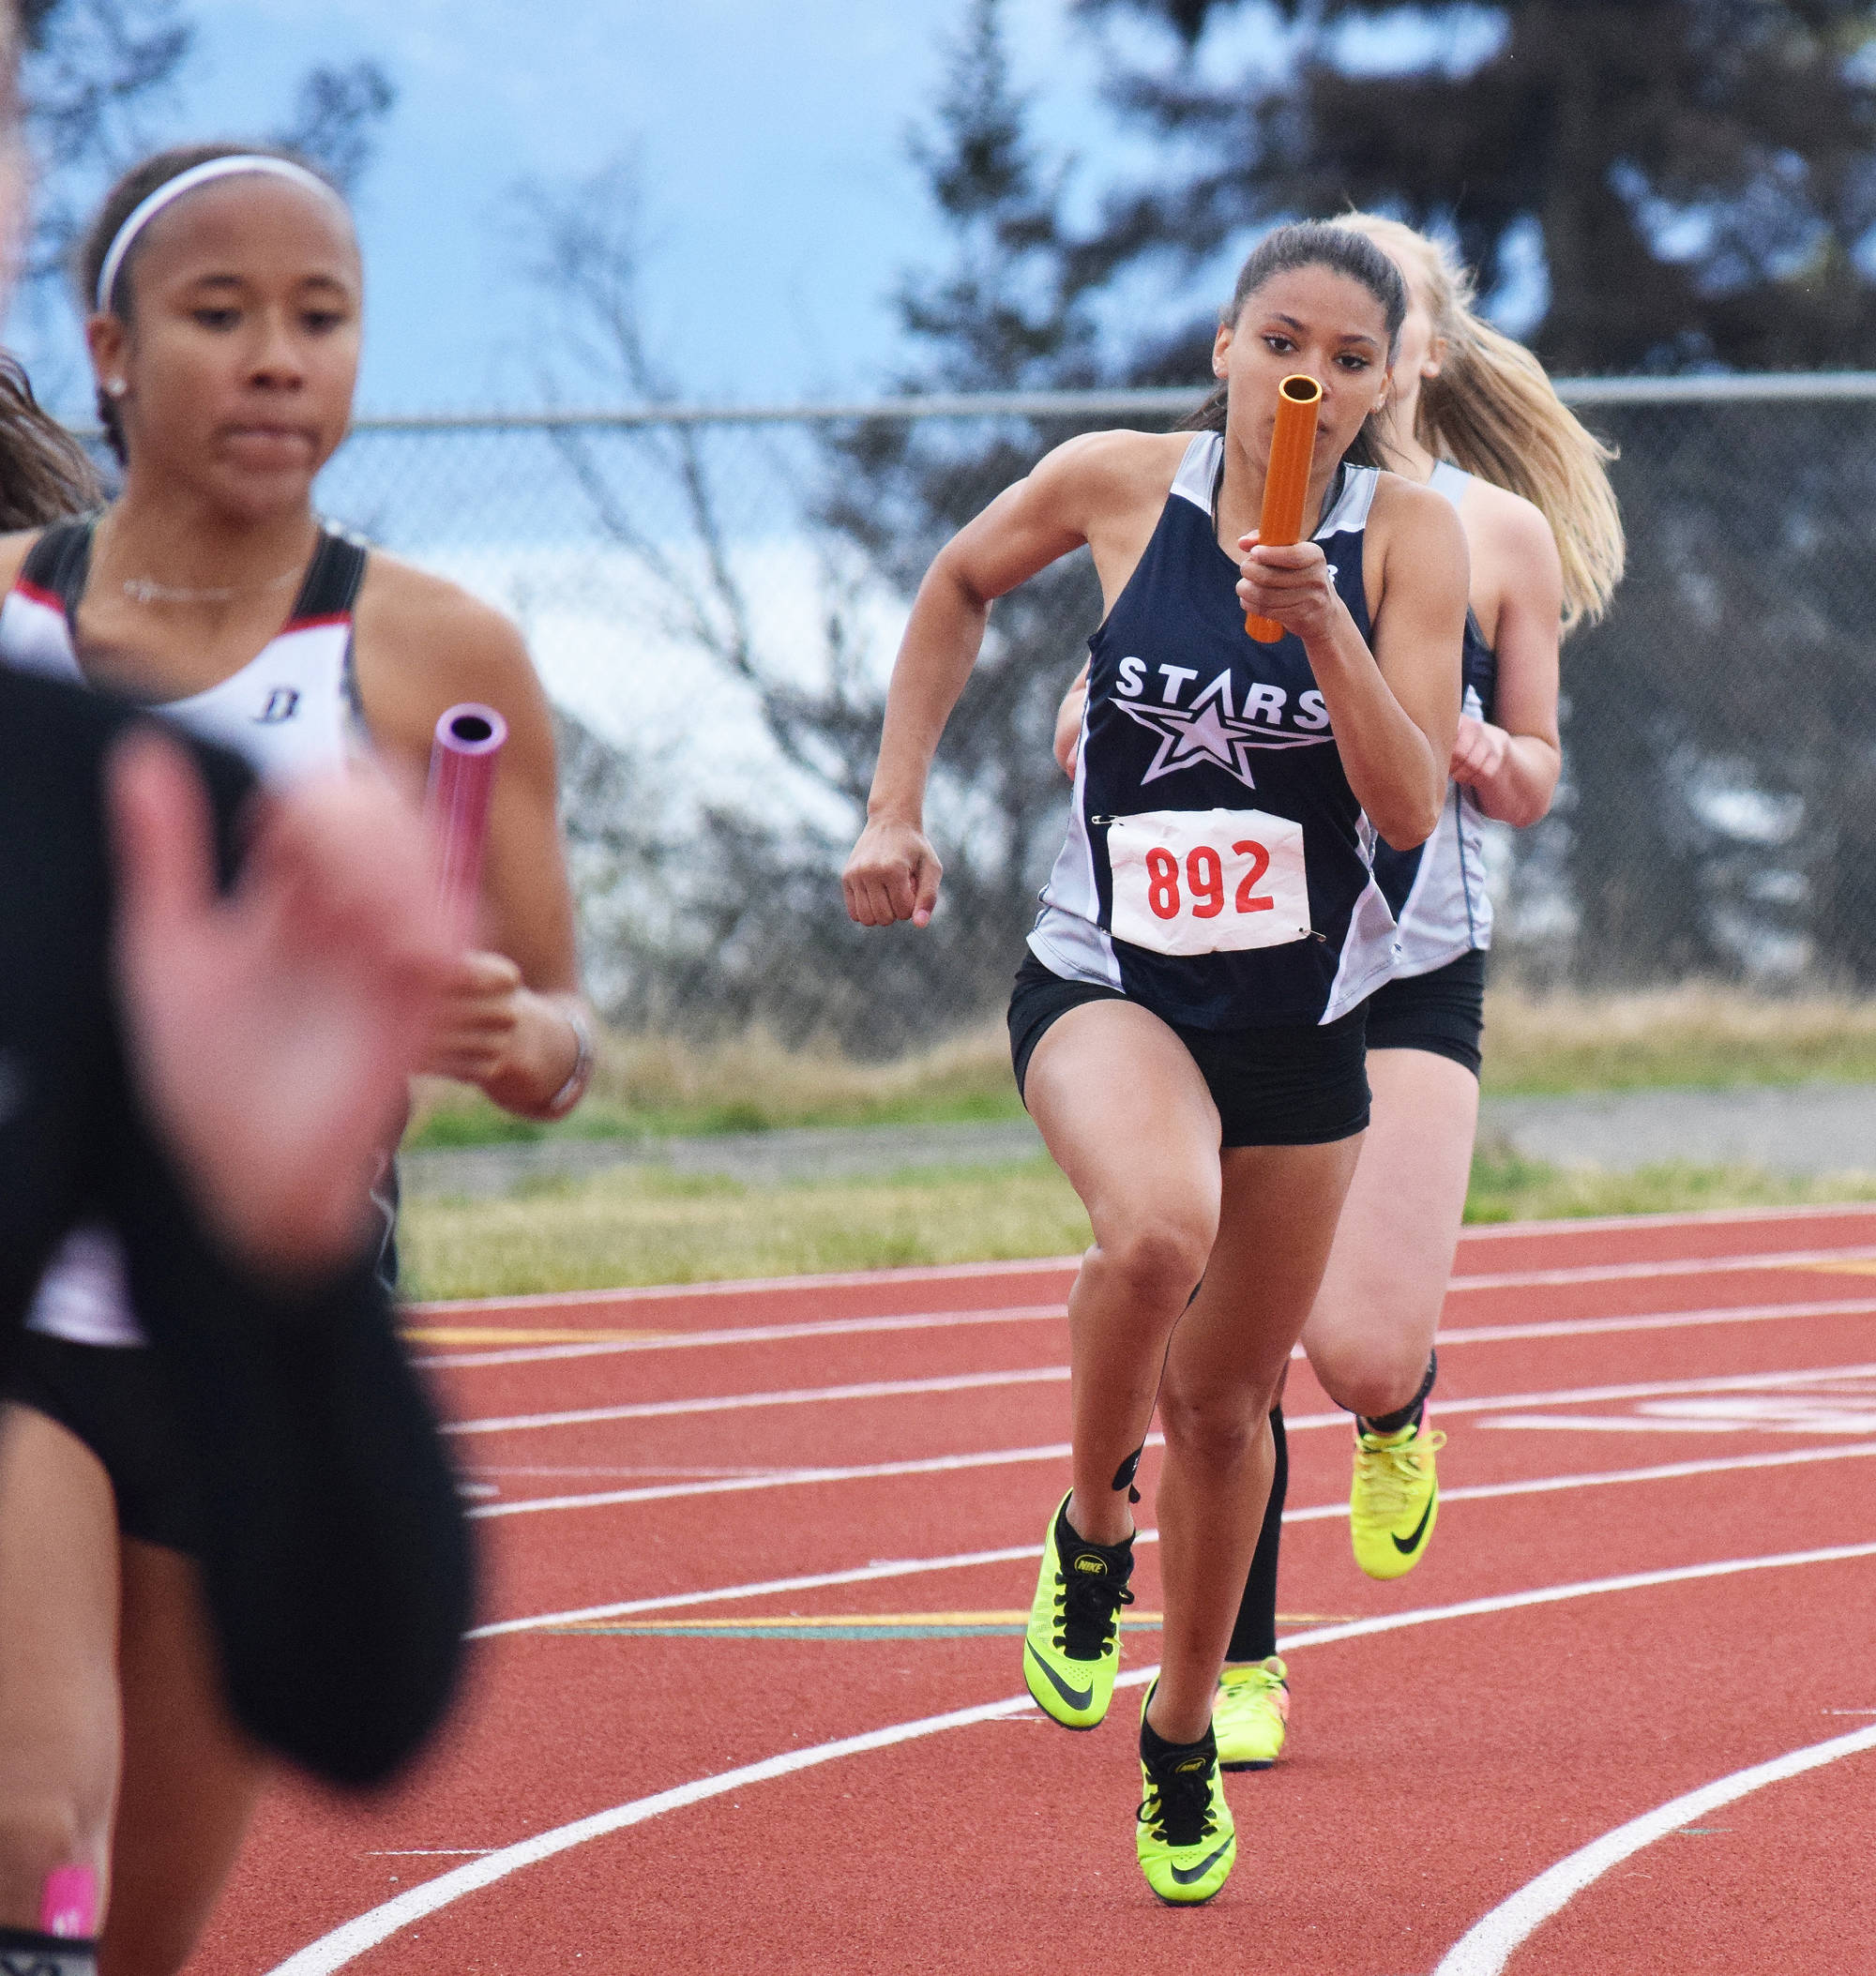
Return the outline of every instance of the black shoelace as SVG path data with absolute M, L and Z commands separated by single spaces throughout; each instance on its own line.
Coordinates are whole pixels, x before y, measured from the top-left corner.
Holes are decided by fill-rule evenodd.
M 1153 1790 L 1136 1815 L 1148 1823 L 1161 1841 L 1175 1847 L 1196 1846 L 1215 1830 L 1211 1815 L 1211 1775 L 1209 1764 L 1195 1764 L 1188 1750 L 1172 1759 L 1147 1764 Z
M 1125 1578 L 1104 1574 L 1072 1572 L 1057 1575 L 1061 1586 L 1062 1631 L 1056 1641 L 1070 1659 L 1089 1661 L 1099 1659 L 1114 1638 L 1119 1608 L 1135 1601 Z

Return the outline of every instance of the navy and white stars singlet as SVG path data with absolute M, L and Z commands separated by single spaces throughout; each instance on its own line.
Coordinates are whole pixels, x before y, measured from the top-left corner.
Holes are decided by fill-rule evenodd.
M 1068 833 L 1046 887 L 1029 947 L 1057 975 L 1119 989 L 1169 1022 L 1212 1031 L 1327 1023 L 1348 1013 L 1386 978 L 1398 957 L 1395 921 L 1372 871 L 1374 835 L 1348 782 L 1302 641 L 1289 633 L 1268 646 L 1249 639 L 1235 588 L 1240 569 L 1217 543 L 1212 505 L 1223 460 L 1222 436 L 1207 431 L 1191 439 L 1142 559 L 1090 643 L 1091 661 Z M 1365 528 L 1379 475 L 1375 469 L 1343 466 L 1314 537 L 1326 551 L 1333 582 L 1364 638 L 1370 636 L 1362 571 Z
M 1377 841 L 1374 872 L 1399 924 L 1400 951 L 1392 972 L 1393 978 L 1410 978 L 1432 972 L 1473 951 L 1490 947 L 1493 914 L 1485 882 L 1484 815 L 1472 790 L 1451 781 L 1437 830 L 1422 844 L 1403 852 Z M 1486 722 L 1493 718 L 1497 661 L 1469 608 L 1463 641 L 1463 712 Z M 1471 476 L 1448 461 L 1436 463 L 1429 485 L 1459 507 Z

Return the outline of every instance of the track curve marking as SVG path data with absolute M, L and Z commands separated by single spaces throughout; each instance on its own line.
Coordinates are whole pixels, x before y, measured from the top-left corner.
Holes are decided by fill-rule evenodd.
M 1853 1755 L 1876 1749 L 1876 1726 L 1796 1750 L 1687 1792 L 1614 1829 L 1554 1864 L 1482 1918 L 1443 1958 L 1434 1976 L 1500 1976 L 1512 1954 L 1542 1923 L 1561 1910 L 1578 1893 L 1615 1865 L 1692 1820 L 1771 1785 Z
M 532 1865 L 585 1843 L 715 1797 L 841 1758 L 1022 1712 L 1036 1706 L 1028 1694 L 921 1718 L 783 1754 L 643 1797 L 531 1836 L 438 1876 L 352 1919 L 274 1967 L 267 1976 L 329 1976 L 416 1921 Z M 1759 1571 L 1876 1557 L 1876 1542 L 1631 1574 L 1332 1624 L 1308 1630 L 1278 1643 L 1283 1652 L 1455 1619 L 1506 1611 L 1619 1591 Z M 1157 1674 L 1154 1667 L 1130 1670 L 1118 1678 L 1116 1686 L 1140 1686 Z M 1839 1740 L 1876 1742 L 1876 1728 Z M 1444 1968 L 1438 1976 L 1459 1976 Z

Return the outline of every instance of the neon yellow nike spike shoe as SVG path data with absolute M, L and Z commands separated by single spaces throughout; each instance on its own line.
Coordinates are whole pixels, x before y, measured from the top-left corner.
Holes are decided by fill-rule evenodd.
M 1224 1668 L 1214 1705 L 1213 1727 L 1220 1769 L 1227 1771 L 1252 1771 L 1272 1768 L 1282 1750 L 1286 1737 L 1290 1697 L 1285 1662 L 1274 1655 L 1263 1661 Z
M 1220 1891 L 1235 1862 L 1235 1827 L 1223 1790 L 1215 1741 L 1210 1729 L 1201 1746 L 1160 1746 L 1161 1756 L 1148 1757 L 1146 1710 L 1157 1683 L 1149 1687 L 1142 1708 L 1142 1765 L 1143 1798 L 1137 1811 L 1136 1849 L 1142 1871 L 1154 1893 L 1171 1905 L 1192 1905 L 1208 1901 Z
M 1411 1570 L 1424 1554 L 1437 1521 L 1438 1487 L 1434 1456 L 1447 1438 L 1417 1422 L 1386 1436 L 1363 1429 L 1356 1433 L 1351 1497 L 1351 1534 L 1354 1558 L 1362 1572 L 1377 1579 L 1392 1579 Z
M 1079 1537 L 1067 1519 L 1065 1496 L 1049 1527 L 1023 1652 L 1024 1679 L 1030 1694 L 1042 1710 L 1063 1727 L 1078 1730 L 1093 1729 L 1107 1713 L 1119 1665 L 1119 1609 L 1134 1598 L 1127 1588 L 1132 1566 L 1131 1546 L 1099 1546 Z

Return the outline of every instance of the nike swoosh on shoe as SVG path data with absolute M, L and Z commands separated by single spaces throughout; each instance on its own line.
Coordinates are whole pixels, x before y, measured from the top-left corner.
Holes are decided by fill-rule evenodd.
M 1085 1689 L 1079 1691 L 1067 1685 L 1055 1671 L 1036 1653 L 1032 1645 L 1025 1640 L 1025 1655 L 1039 1669 L 1058 1695 L 1072 1708 L 1079 1710 L 1085 1709 L 1091 1704 L 1094 1695 L 1094 1687 L 1092 1683 Z
M 1179 1885 L 1190 1885 L 1202 1878 L 1233 1847 L 1234 1840 L 1229 1839 L 1197 1865 L 1188 1869 L 1182 1869 L 1175 1865 L 1171 1866 L 1171 1877 Z
M 1435 1498 L 1430 1497 L 1418 1523 L 1409 1537 L 1404 1539 L 1390 1531 L 1390 1538 L 1398 1552 L 1404 1556 L 1410 1554 L 1421 1541 L 1433 1511 Z

